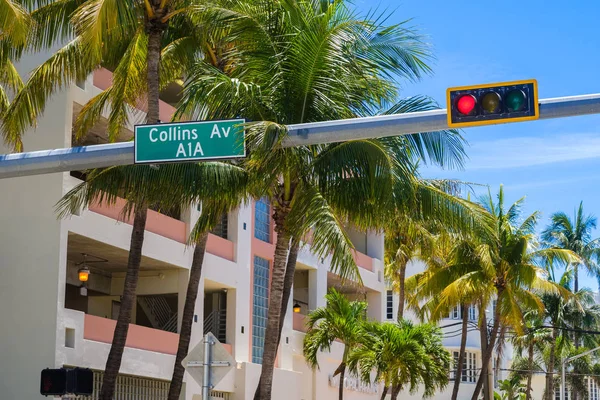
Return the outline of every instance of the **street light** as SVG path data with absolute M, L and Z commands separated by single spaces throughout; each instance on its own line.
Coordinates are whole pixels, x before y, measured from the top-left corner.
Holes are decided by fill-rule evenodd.
M 561 380 L 560 395 L 560 400 L 565 400 L 566 377 L 566 364 L 570 363 L 570 362 L 599 350 L 600 350 L 600 346 L 599 346 L 572 357 L 564 359 L 562 362 Z

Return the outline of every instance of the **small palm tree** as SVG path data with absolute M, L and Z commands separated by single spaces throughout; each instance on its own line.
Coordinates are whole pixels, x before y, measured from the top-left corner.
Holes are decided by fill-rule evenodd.
M 524 386 L 519 375 L 514 374 L 509 377 L 509 379 L 501 380 L 498 382 L 501 393 L 494 392 L 494 398 L 498 400 L 524 400 L 526 395 Z
M 343 343 L 344 347 L 341 363 L 334 372 L 334 376 L 340 374 L 339 385 L 339 400 L 343 400 L 344 377 L 346 373 L 349 351 L 363 341 L 364 332 L 363 327 L 367 305 L 364 301 L 351 301 L 341 293 L 332 288 L 326 296 L 327 305 L 316 309 L 308 315 L 308 330 L 305 336 L 303 352 L 307 362 L 312 368 L 318 368 L 318 353 L 322 351 L 330 351 L 331 345 L 337 340 Z
M 415 325 L 406 320 L 402 320 L 398 323 L 380 323 L 374 322 L 365 324 L 364 329 L 366 333 L 362 343 L 351 351 L 348 360 L 350 370 L 358 374 L 365 383 L 371 383 L 372 370 L 375 370 L 375 382 L 383 382 L 384 388 L 380 399 L 384 400 L 390 387 L 391 389 L 391 399 L 395 400 L 402 389 L 407 388 L 412 394 L 420 389 L 424 389 L 424 397 L 432 396 L 437 390 L 443 390 L 448 382 L 448 372 L 450 365 L 450 354 L 442 345 L 442 334 L 440 329 L 430 324 L 423 324 Z

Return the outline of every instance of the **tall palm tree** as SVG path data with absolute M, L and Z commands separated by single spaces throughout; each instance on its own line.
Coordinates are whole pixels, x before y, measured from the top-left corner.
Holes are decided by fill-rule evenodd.
M 35 120 L 43 111 L 47 100 L 53 92 L 85 78 L 101 65 L 113 70 L 113 85 L 87 103 L 78 117 L 75 126 L 76 137 L 81 137 L 98 122 L 104 110 L 109 108 L 108 135 L 110 140 L 116 140 L 130 117 L 132 109 L 141 103 L 147 106 L 146 123 L 159 123 L 159 97 L 161 88 L 181 77 L 198 49 L 196 38 L 190 38 L 190 19 L 199 18 L 198 3 L 192 0 L 139 0 L 128 2 L 109 0 L 77 0 L 55 1 L 44 0 L 37 3 L 39 8 L 32 13 L 33 20 L 37 22 L 35 35 L 30 46 L 34 48 L 43 48 L 66 41 L 67 43 L 33 71 L 25 86 L 19 92 L 7 111 L 7 117 L 2 122 L 4 131 L 16 141 L 27 127 L 35 124 Z M 139 194 L 128 193 L 129 209 L 134 216 L 127 272 L 124 285 L 123 299 L 111 348 L 108 357 L 100 396 L 102 400 L 112 399 L 130 321 L 141 259 L 149 197 L 143 192 Z M 148 176 L 146 167 L 139 167 L 138 176 Z
M 546 400 L 552 399 L 554 395 L 554 379 L 555 371 L 560 365 L 560 359 L 567 357 L 569 352 L 574 345 L 575 331 L 583 329 L 591 331 L 600 329 L 600 309 L 596 304 L 593 294 L 589 289 L 581 289 L 576 292 L 572 292 L 574 267 L 572 262 L 560 276 L 556 276 L 555 265 L 551 264 L 547 268 L 551 280 L 564 288 L 565 294 L 561 295 L 546 293 L 540 295 L 545 307 L 545 318 L 552 327 L 550 340 L 542 358 L 545 365 L 546 374 L 545 395 Z M 578 340 L 587 348 L 595 347 L 597 338 L 593 335 L 578 333 Z
M 566 262 L 578 259 L 570 250 L 537 247 L 534 230 L 539 216 L 536 212 L 527 217 L 519 224 L 520 210 L 523 200 L 519 200 L 506 210 L 504 202 L 504 192 L 501 185 L 498 195 L 498 203 L 494 202 L 490 194 L 481 198 L 481 203 L 490 215 L 494 232 L 493 236 L 481 235 L 472 240 L 464 240 L 454 249 L 447 267 L 433 272 L 423 284 L 422 292 L 433 296 L 437 294 L 448 304 L 459 304 L 462 298 L 480 298 L 480 309 L 486 309 L 496 298 L 496 305 L 492 317 L 492 325 L 487 343 L 482 343 L 482 366 L 478 380 L 473 393 L 472 400 L 477 400 L 485 380 L 489 379 L 488 369 L 500 330 L 502 325 L 510 326 L 518 332 L 523 332 L 522 318 L 525 311 L 536 310 L 541 313 L 544 309 L 543 304 L 537 295 L 538 291 L 553 293 L 562 293 L 562 288 L 546 280 L 546 272 L 541 266 L 545 260 L 558 260 Z
M 577 254 L 580 260 L 573 263 L 574 271 L 574 292 L 579 291 L 579 271 L 580 267 L 586 270 L 586 272 L 600 281 L 600 268 L 597 263 L 600 250 L 600 238 L 592 239 L 592 231 L 596 228 L 597 220 L 594 216 L 584 214 L 583 203 L 581 201 L 572 220 L 565 212 L 557 212 L 551 215 L 551 224 L 542 232 L 542 238 L 551 246 L 564 249 L 568 249 Z
M 544 349 L 551 337 L 551 332 L 548 328 L 543 328 L 545 322 L 543 316 L 535 312 L 526 312 L 524 316 L 525 330 L 522 334 L 518 334 L 512 337 L 511 341 L 517 354 L 521 357 L 524 351 L 527 355 L 523 358 L 527 379 L 525 390 L 525 400 L 532 400 L 532 380 L 534 371 L 537 370 L 535 357 L 537 353 Z M 519 364 L 516 360 L 513 364 L 513 369 L 520 369 L 514 366 Z
M 433 247 L 434 235 L 423 225 L 409 218 L 404 218 L 400 215 L 400 221 L 394 221 L 393 226 L 385 230 L 385 262 L 384 273 L 386 280 L 398 294 L 398 300 L 397 321 L 402 321 L 405 307 L 405 286 L 407 265 L 411 261 L 419 260 L 423 261 L 429 249 Z
M 312 368 L 318 368 L 318 353 L 322 351 L 330 351 L 331 345 L 337 340 L 343 343 L 344 348 L 341 362 L 334 373 L 334 377 L 339 374 L 339 400 L 343 400 L 344 377 L 346 373 L 349 351 L 363 341 L 364 332 L 363 327 L 367 306 L 366 302 L 356 301 L 351 301 L 341 293 L 332 288 L 325 297 L 327 305 L 310 312 L 308 316 L 308 330 L 304 339 L 303 352 L 307 362 Z
M 251 155 L 245 164 L 250 173 L 262 179 L 263 194 L 270 198 L 277 235 L 269 300 L 268 316 L 260 382 L 255 397 L 264 400 L 270 399 L 274 366 L 280 333 L 286 263 L 292 237 L 301 238 L 310 230 L 314 231 L 313 251 L 324 256 L 333 251 L 332 269 L 346 278 L 360 279 L 351 251 L 353 246 L 343 228 L 343 222 L 351 221 L 361 228 L 373 227 L 380 205 L 392 203 L 391 188 L 398 187 L 398 199 L 413 201 L 416 193 L 422 190 L 426 212 L 438 207 L 444 196 L 428 186 L 417 184 L 411 162 L 418 157 L 443 165 L 461 164 L 463 155 L 462 140 L 456 132 L 440 132 L 377 140 L 360 140 L 337 144 L 284 148 L 280 145 L 287 135 L 286 125 L 305 122 L 340 119 L 372 114 L 395 99 L 397 85 L 392 77 L 415 79 L 429 70 L 425 63 L 430 55 L 420 36 L 402 24 L 387 27 L 376 21 L 358 17 L 344 1 L 320 2 L 305 0 L 257 0 L 253 2 L 234 2 L 215 11 L 215 20 L 224 23 L 230 41 L 224 44 L 230 50 L 221 55 L 221 64 L 229 66 L 227 71 L 199 62 L 187 80 L 180 112 L 203 118 L 212 118 L 204 104 L 208 103 L 231 114 L 262 122 L 250 125 L 247 144 Z M 420 98 L 406 100 L 390 108 L 402 112 L 407 109 L 431 107 L 431 103 Z
M 469 235 L 459 235 L 444 231 L 442 231 L 434 236 L 430 252 L 424 259 L 426 267 L 425 271 L 413 275 L 407 279 L 406 286 L 411 294 L 408 303 L 409 307 L 415 310 L 421 321 L 438 322 L 459 306 L 461 319 L 461 338 L 458 358 L 454 367 L 454 373 L 455 377 L 451 396 L 451 400 L 457 400 L 466 356 L 466 348 L 469 324 L 469 308 L 475 306 L 478 298 L 470 298 L 466 295 L 460 299 L 460 303 L 454 304 L 447 302 L 447 298 L 442 297 L 439 293 L 429 293 L 427 279 L 441 269 L 448 268 L 451 255 L 460 244 Z M 449 279 L 447 283 L 450 284 L 461 276 L 457 276 Z
M 384 400 L 388 392 L 388 388 L 392 388 L 391 396 L 392 400 L 397 399 L 400 391 L 406 388 L 412 393 L 424 389 L 424 397 L 430 397 L 438 390 L 443 390 L 448 382 L 448 370 L 450 366 L 450 354 L 442 345 L 442 334 L 440 329 L 430 324 L 420 324 L 416 325 L 406 320 L 402 320 L 397 323 L 380 323 L 376 322 L 366 323 L 364 329 L 366 333 L 361 344 L 351 351 L 348 360 L 350 370 L 358 374 L 365 383 L 371 383 L 371 373 L 375 370 L 375 382 L 382 381 L 384 388 L 380 400 Z

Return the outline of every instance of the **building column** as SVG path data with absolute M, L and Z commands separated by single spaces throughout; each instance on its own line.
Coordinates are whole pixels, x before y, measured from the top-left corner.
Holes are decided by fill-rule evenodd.
M 383 234 L 376 231 L 367 231 L 367 255 L 370 257 L 375 258 L 379 260 L 384 260 L 384 238 Z
M 228 224 L 229 240 L 233 241 L 234 245 L 234 259 L 237 264 L 238 284 L 231 299 L 235 302 L 230 307 L 229 296 L 228 297 L 228 310 L 230 310 L 234 319 L 234 338 L 232 342 L 234 349 L 233 353 L 237 362 L 251 362 L 251 344 L 250 340 L 252 332 L 251 319 L 252 307 L 251 288 L 253 281 L 251 274 L 251 264 L 253 261 L 251 251 L 251 246 L 252 234 L 251 230 L 252 214 L 252 206 L 249 204 L 242 206 L 237 210 L 229 214 L 230 218 Z
M 309 309 L 311 311 L 319 307 L 322 307 L 326 305 L 325 296 L 327 293 L 327 266 L 319 263 L 319 268 L 309 270 L 309 293 L 308 297 Z

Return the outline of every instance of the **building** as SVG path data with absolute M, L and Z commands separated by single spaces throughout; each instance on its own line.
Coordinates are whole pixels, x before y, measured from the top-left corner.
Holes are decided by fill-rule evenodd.
M 97 203 L 67 219 L 58 220 L 54 207 L 57 201 L 85 177 L 80 173 L 71 172 L 2 180 L 0 255 L 0 390 L 3 399 L 38 399 L 41 369 L 67 366 L 92 368 L 98 388 L 111 343 L 126 269 L 131 229 L 130 220 L 119 221 L 122 202 L 112 207 Z M 266 321 L 267 297 L 275 240 L 269 203 L 259 200 L 225 216 L 208 241 L 192 334 L 191 348 L 200 342 L 205 332 L 212 331 L 236 359 L 236 368 L 213 390 L 213 398 L 251 399 L 258 381 Z M 187 210 L 149 211 L 135 307 L 117 385 L 117 398 L 162 399 L 166 393 L 174 362 L 192 252 L 184 243 L 199 213 L 196 207 Z M 328 259 L 319 259 L 305 247 L 299 254 L 293 294 L 289 302 L 274 379 L 274 399 L 317 399 L 337 398 L 336 380 L 329 378 L 341 360 L 342 346 L 335 342 L 331 352 L 320 356 L 320 370 L 314 371 L 308 368 L 302 355 L 305 316 L 308 311 L 324 305 L 324 295 L 329 287 L 340 287 L 340 277 L 330 272 Z M 111 84 L 111 72 L 102 69 L 53 96 L 35 132 L 29 132 L 23 140 L 26 151 L 68 147 L 74 145 L 71 125 L 84 104 Z M 356 257 L 364 284 L 360 290 L 351 286 L 342 288 L 348 296 L 367 300 L 369 318 L 384 320 L 385 284 L 383 280 L 383 236 L 348 230 L 357 250 Z M 347 399 L 378 399 L 377 388 L 361 386 L 350 377 L 347 381 Z M 200 399 L 201 388 L 186 374 L 182 400 Z M 79 145 L 107 142 L 103 120 Z M 19 68 L 25 74 L 43 60 L 43 53 L 23 58 Z M 81 292 L 78 271 L 85 264 L 90 270 L 86 293 Z M 161 102 L 161 120 L 168 120 L 174 110 L 167 102 Z M 143 121 L 143 110 L 132 110 L 133 121 Z M 124 139 L 133 132 L 130 125 L 123 132 Z M 299 313 L 292 312 L 292 306 L 297 303 L 302 307 Z

